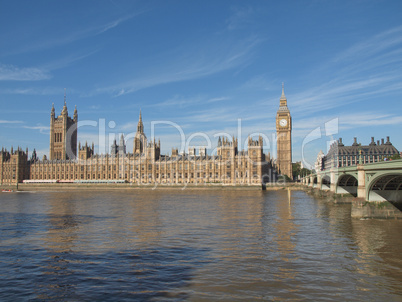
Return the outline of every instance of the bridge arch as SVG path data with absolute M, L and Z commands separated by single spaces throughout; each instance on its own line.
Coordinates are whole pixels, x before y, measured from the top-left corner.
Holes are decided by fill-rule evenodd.
M 321 189 L 324 190 L 330 190 L 331 180 L 331 179 L 330 175 L 323 175 L 321 181 Z
M 313 183 L 312 184 L 315 189 L 317 186 L 317 184 L 318 178 L 316 174 L 313 178 Z
M 366 200 L 371 201 L 389 201 L 402 211 L 402 172 L 389 172 L 387 173 L 380 173 L 372 177 L 367 185 Z
M 357 175 L 349 174 L 341 174 L 343 175 L 339 175 L 338 180 L 336 186 L 335 192 L 339 194 L 350 194 L 354 196 L 355 197 L 357 197 L 357 193 L 358 183 Z

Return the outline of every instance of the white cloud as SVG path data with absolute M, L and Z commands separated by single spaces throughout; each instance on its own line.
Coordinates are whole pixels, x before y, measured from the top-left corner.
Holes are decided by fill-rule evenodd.
M 292 113 L 296 113 L 300 116 L 305 116 L 322 111 L 348 106 L 353 103 L 364 102 L 370 97 L 379 96 L 391 92 L 402 91 L 402 85 L 395 76 L 385 76 L 371 77 L 369 76 L 365 78 L 336 78 L 319 86 L 315 87 L 293 95 L 288 96 L 288 99 L 292 101 L 289 103 Z
M 81 53 L 77 53 L 69 55 L 57 60 L 51 61 L 43 66 L 43 68 L 50 71 L 64 68 L 77 61 L 79 61 L 88 57 L 98 52 L 98 50 L 94 50 L 89 52 Z
M 18 67 L 10 64 L 6 65 L 0 63 L 0 81 L 38 81 L 51 79 L 53 77 L 51 73 L 52 70 L 63 68 L 74 62 L 81 60 L 97 52 L 96 50 L 84 54 L 76 55 L 71 55 L 56 61 L 51 62 L 44 65 L 40 67 Z M 0 93 L 11 94 L 30 94 L 43 95 L 54 94 L 55 88 L 17 88 L 15 89 L 1 89 Z
M 124 22 L 129 20 L 139 15 L 146 11 L 137 11 L 139 12 L 132 13 L 107 23 L 93 25 L 86 28 L 80 28 L 79 30 L 68 32 L 64 32 L 55 36 L 47 38 L 49 39 L 38 40 L 30 45 L 24 45 L 24 47 L 18 50 L 8 53 L 14 55 L 24 53 L 48 49 L 55 47 L 72 43 L 76 41 L 84 39 L 92 36 L 96 36 L 104 33 L 116 27 Z M 71 27 L 68 28 L 71 29 Z
M 44 126 L 38 125 L 36 126 L 22 126 L 23 128 L 28 129 L 35 130 L 39 130 L 40 133 L 43 134 L 49 135 L 50 131 L 50 127 L 48 126 Z
M 0 80 L 5 81 L 33 81 L 46 80 L 52 77 L 47 69 L 38 68 L 32 67 L 25 67 L 21 68 L 13 65 L 8 65 L 0 64 Z
M 258 75 L 251 78 L 242 85 L 241 88 L 246 89 L 257 90 L 265 90 L 269 91 L 270 90 L 275 90 L 275 92 L 278 88 L 278 82 L 274 80 L 269 78 L 265 75 Z
M 175 95 L 175 96 L 165 101 L 155 104 L 148 105 L 152 107 L 157 106 L 165 106 L 180 107 L 180 108 L 198 105 L 216 103 L 228 100 L 231 98 L 227 97 L 213 97 L 211 98 L 204 96 L 199 95 L 191 97 L 184 97 L 179 95 Z
M 398 93 L 402 92 L 402 75 L 401 71 L 402 61 L 402 25 L 359 42 L 337 55 L 331 60 L 325 64 L 321 63 L 315 71 L 314 69 L 314 74 L 324 75 L 324 78 L 314 82 L 322 83 L 296 94 L 287 97 L 292 100 L 290 104 L 292 112 L 305 116 L 322 111 L 347 106 L 353 103 L 359 102 L 364 103 L 370 98 L 381 96 L 385 97 L 390 93 Z M 325 75 L 330 75 L 329 79 L 325 81 Z
M 248 64 L 252 56 L 253 49 L 260 43 L 260 38 L 252 37 L 244 41 L 238 42 L 233 42 L 211 43 L 208 41 L 196 51 L 188 49 L 181 49 L 176 58 L 167 60 L 171 63 L 163 65 L 158 65 L 158 69 L 150 70 L 141 73 L 141 77 L 134 78 L 124 82 L 102 88 L 96 89 L 89 94 L 91 96 L 104 93 L 112 94 L 116 97 L 159 85 L 184 81 L 201 78 L 232 69 L 239 66 Z
M 205 103 L 213 103 L 225 101 L 231 99 L 230 97 L 214 97 L 216 98 L 212 98 L 205 101 Z
M 185 107 L 191 106 L 197 104 L 201 103 L 202 97 L 200 96 L 188 97 L 188 98 L 177 95 L 175 95 L 175 96 L 165 101 L 159 103 L 155 105 L 153 104 L 149 106 L 153 107 L 156 106 L 160 106 Z
M 344 51 L 334 58 L 333 61 L 335 63 L 347 60 L 352 60 L 357 57 L 361 58 L 363 57 L 367 58 L 376 55 L 381 52 L 388 49 L 392 48 L 397 45 L 402 43 L 402 26 L 399 26 L 380 33 L 363 41 L 357 43 L 348 49 Z
M 246 24 L 252 22 L 253 18 L 254 11 L 252 7 L 248 7 L 244 8 L 232 8 L 232 13 L 230 17 L 226 20 L 227 28 L 229 31 L 234 30 L 241 28 Z
M 145 11 L 142 11 L 132 14 L 126 16 L 112 21 L 106 24 L 102 25 L 97 28 L 95 28 L 95 30 L 97 29 L 97 35 L 101 34 L 116 27 L 122 23 L 130 19 L 143 13 Z
M 6 120 L 0 120 L 0 124 L 14 124 L 23 123 L 23 121 L 13 120 L 14 121 Z
M 62 92 L 63 94 L 63 88 L 59 87 L 29 87 L 25 88 L 7 88 L 1 89 L 0 87 L 0 94 L 8 94 L 27 95 L 61 95 Z M 71 89 L 68 90 L 69 93 L 73 92 L 77 92 L 75 90 Z
M 136 131 L 138 123 L 138 120 L 137 122 L 133 121 L 131 122 L 129 122 L 124 124 L 120 126 L 117 126 L 116 130 L 120 130 L 127 131 L 127 130 L 132 131 Z
M 391 126 L 402 125 L 402 116 L 391 114 L 382 114 L 378 112 L 363 112 L 361 113 L 357 113 L 345 115 L 340 115 L 340 124 L 345 127 L 353 128 L 358 127 L 375 126 L 379 126 L 386 125 Z

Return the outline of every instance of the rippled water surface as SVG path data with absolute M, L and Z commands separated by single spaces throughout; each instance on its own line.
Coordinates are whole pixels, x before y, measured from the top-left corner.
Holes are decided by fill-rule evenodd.
M 402 221 L 356 220 L 350 218 L 350 205 L 335 205 L 311 197 L 300 191 L 293 191 L 290 201 L 286 191 L 249 191 L 133 190 L 121 192 L 96 192 L 82 191 L 60 192 L 7 193 L 0 194 L 0 301 L 48 300 L 67 301 L 135 300 L 140 301 L 215 301 L 295 300 L 402 301 Z

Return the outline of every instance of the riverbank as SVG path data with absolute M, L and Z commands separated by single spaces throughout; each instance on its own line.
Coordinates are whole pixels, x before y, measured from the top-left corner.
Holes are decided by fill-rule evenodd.
M 129 183 L 108 183 L 92 184 L 84 183 L 80 184 L 74 183 L 18 183 L 18 189 L 16 185 L 0 185 L 0 189 L 11 189 L 15 191 L 47 191 L 84 190 L 160 190 L 237 190 L 265 190 L 272 191 L 289 189 L 290 190 L 301 190 L 302 186 L 293 183 L 281 184 L 267 184 L 263 189 L 261 185 L 227 185 L 215 183 L 191 184 L 143 184 L 141 185 Z
M 86 190 L 90 191 L 92 190 L 96 191 L 103 190 L 107 191 L 110 190 L 261 190 L 261 185 L 237 185 L 207 184 L 197 184 L 199 185 L 191 184 L 144 184 L 142 185 L 126 183 L 122 184 L 86 184 L 64 183 L 52 183 L 50 184 L 18 184 L 18 191 L 55 191 L 78 190 Z M 17 191 L 17 185 L 1 185 L 0 189 L 10 189 Z

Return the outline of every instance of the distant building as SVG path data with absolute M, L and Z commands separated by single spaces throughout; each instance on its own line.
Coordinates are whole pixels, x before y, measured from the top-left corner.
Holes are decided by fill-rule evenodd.
M 354 166 L 360 163 L 363 164 L 372 163 L 387 160 L 394 155 L 400 153 L 391 143 L 388 135 L 385 143 L 383 138 L 376 143 L 373 136 L 369 145 L 362 145 L 358 143 L 356 136 L 354 139 L 354 143 L 350 146 L 345 146 L 342 142 L 342 137 L 336 142 L 331 145 L 327 155 L 324 156 L 322 160 L 322 170 L 326 170 L 334 168 L 350 166 Z
M 111 147 L 111 154 L 113 155 L 117 155 L 122 156 L 120 155 L 126 154 L 126 146 L 124 141 L 124 137 L 121 133 L 120 142 L 118 146 L 115 138 L 114 142 Z
M 73 118 L 69 117 L 66 102 L 66 96 L 64 96 L 64 106 L 61 113 L 57 118 L 55 115 L 55 109 L 53 104 L 51 111 L 50 130 L 50 143 L 49 160 L 64 160 L 75 159 L 77 155 L 77 133 L 78 117 L 77 108 L 75 108 Z
M 321 171 L 323 166 L 323 160 L 325 156 L 325 155 L 321 149 L 319 153 L 318 153 L 316 161 L 314 165 L 314 168 L 316 172 L 319 171 Z

